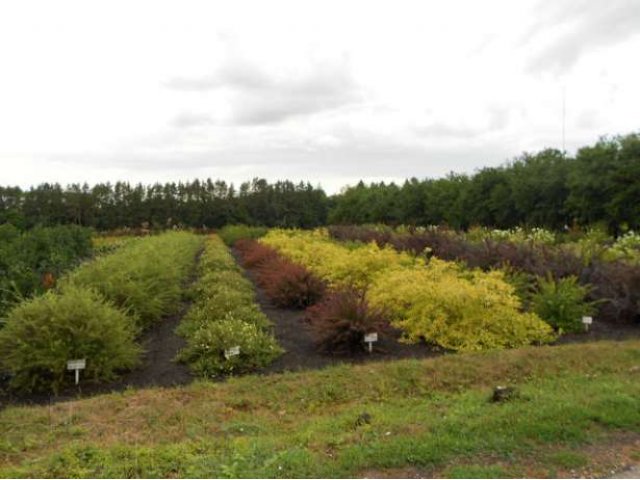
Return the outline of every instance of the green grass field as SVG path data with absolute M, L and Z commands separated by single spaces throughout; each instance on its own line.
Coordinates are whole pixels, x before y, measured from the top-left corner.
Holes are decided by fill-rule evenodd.
M 0 476 L 8 477 L 333 477 L 434 475 L 456 477 L 564 476 L 573 471 L 599 471 L 607 468 L 619 452 L 640 462 L 640 454 L 635 443 L 640 436 L 640 341 L 628 341 L 534 348 L 477 354 L 450 355 L 434 359 L 335 367 L 319 371 L 236 378 L 223 383 L 196 383 L 183 388 L 135 390 L 47 406 L 7 408 L 0 413 Z M 500 404 L 488 401 L 495 385 L 510 385 L 517 389 L 516 398 Z

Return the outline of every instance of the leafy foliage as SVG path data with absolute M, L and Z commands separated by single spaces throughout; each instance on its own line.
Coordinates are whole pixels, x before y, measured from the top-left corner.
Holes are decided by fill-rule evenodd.
M 457 265 L 432 258 L 425 268 L 391 271 L 378 279 L 368 292 L 371 304 L 389 309 L 393 324 L 403 330 L 408 341 L 423 340 L 455 351 L 467 351 L 517 347 L 536 342 L 543 343 L 554 339 L 551 328 L 534 314 L 520 312 L 521 304 L 512 286 L 505 281 L 503 273 L 498 271 L 486 273 L 478 271 L 464 271 Z
M 479 270 L 467 270 L 457 264 L 432 257 L 429 261 L 388 247 L 380 248 L 375 243 L 365 244 L 341 245 L 330 240 L 326 232 L 270 231 L 261 241 L 278 249 L 280 253 L 304 265 L 339 289 L 345 286 L 367 291 L 368 303 L 375 308 L 388 310 L 392 324 L 402 329 L 408 341 L 425 340 L 453 350 L 476 350 L 519 346 L 534 342 L 546 342 L 553 339 L 552 329 L 535 315 L 521 312 L 521 303 L 513 288 L 499 271 L 483 272 Z
M 263 236 L 267 233 L 268 229 L 264 227 L 253 227 L 245 225 L 227 225 L 217 233 L 227 246 L 233 246 L 239 239 L 257 239 Z
M 84 264 L 61 281 L 62 287 L 73 285 L 95 289 L 106 298 L 132 315 L 141 327 L 147 327 L 164 316 L 173 313 L 178 308 L 183 289 L 182 285 L 194 264 L 197 251 L 201 248 L 202 240 L 196 235 L 183 232 L 169 232 L 162 235 L 144 238 L 130 243 L 111 254 L 99 257 L 92 261 Z
M 532 310 L 559 332 L 579 332 L 584 330 L 582 317 L 592 315 L 595 310 L 592 304 L 585 299 L 589 291 L 589 287 L 579 285 L 576 277 L 568 277 L 557 280 L 550 278 L 538 278 L 538 291 L 532 295 Z
M 318 344 L 321 349 L 332 352 L 352 352 L 362 351 L 366 348 L 363 339 L 365 334 L 372 333 L 384 334 L 390 327 L 382 309 L 370 307 L 363 294 L 353 289 L 344 289 L 332 292 L 319 303 L 307 309 L 306 316 L 312 327 Z
M 327 280 L 332 287 L 353 287 L 357 289 L 363 289 L 371 283 L 375 277 L 393 266 L 404 267 L 420 264 L 420 260 L 406 253 L 397 253 L 393 248 L 387 247 L 382 248 L 373 243 L 361 246 L 355 245 L 351 249 L 333 242 L 328 236 L 326 230 L 321 229 L 313 231 L 279 230 L 272 230 L 261 240 L 264 244 L 274 247 L 282 254 L 293 261 L 306 267 L 321 278 Z
M 247 372 L 267 365 L 283 352 L 274 338 L 267 330 L 271 324 L 255 303 L 253 287 L 250 281 L 243 276 L 230 253 L 220 238 L 212 235 L 207 241 L 199 266 L 199 277 L 196 287 L 196 301 L 178 327 L 177 332 L 187 339 L 187 345 L 179 354 L 178 358 L 187 363 L 197 375 L 208 377 L 224 374 Z M 233 347 L 240 347 L 240 355 L 227 357 L 224 352 Z
M 75 266 L 92 253 L 91 230 L 77 226 L 39 227 L 26 232 L 21 232 L 10 224 L 0 225 L 0 318 L 14 304 L 24 298 L 41 293 L 54 286 L 60 275 Z
M 640 265 L 630 260 L 629 254 L 622 260 L 611 259 L 611 238 L 599 228 L 591 229 L 584 235 L 569 243 L 553 245 L 524 239 L 518 243 L 506 240 L 499 241 L 486 237 L 487 230 L 476 229 L 471 234 L 462 234 L 438 227 L 423 228 L 395 229 L 377 226 L 334 226 L 327 229 L 331 236 L 343 242 L 374 242 L 380 246 L 390 245 L 396 249 L 426 256 L 432 255 L 445 260 L 461 261 L 471 267 L 480 268 L 487 271 L 498 268 L 510 271 L 509 280 L 514 280 L 514 274 L 529 277 L 545 277 L 550 276 L 556 280 L 572 276 L 577 277 L 580 284 L 593 286 L 589 294 L 589 300 L 596 301 L 599 320 L 614 322 L 634 322 L 640 318 Z M 629 248 L 633 249 L 633 236 L 629 235 L 621 243 L 629 242 Z M 526 283 L 520 282 L 519 294 L 526 294 Z
M 324 295 L 326 288 L 326 283 L 313 274 L 305 267 L 289 260 L 280 255 L 272 248 L 255 241 L 243 241 L 238 244 L 245 266 L 250 265 L 254 270 L 258 284 L 264 288 L 267 295 L 275 305 L 286 308 L 305 308 L 317 302 Z
M 179 358 L 188 363 L 195 374 L 207 378 L 215 377 L 222 374 L 228 374 L 248 372 L 267 365 L 282 353 L 282 349 L 278 346 L 273 337 L 267 334 L 254 323 L 249 323 L 245 319 L 234 318 L 232 314 L 227 314 L 224 318 L 208 322 L 196 330 L 188 339 L 189 344 L 181 353 Z M 227 356 L 224 353 L 233 347 L 239 347 L 239 355 Z
M 589 295 L 589 299 L 599 302 L 598 319 L 614 322 L 640 322 L 640 265 L 632 265 L 621 261 L 609 262 L 595 262 L 595 263 L 585 270 L 582 280 L 594 286 Z
M 0 332 L 0 367 L 11 375 L 10 387 L 24 391 L 59 390 L 70 378 L 65 366 L 68 360 L 86 358 L 86 368 L 81 374 L 93 381 L 113 379 L 119 370 L 131 368 L 137 363 L 140 351 L 134 340 L 137 330 L 126 314 L 104 299 L 95 291 L 77 287 L 69 287 L 58 293 L 51 291 L 22 303 L 10 311 L 6 325 Z

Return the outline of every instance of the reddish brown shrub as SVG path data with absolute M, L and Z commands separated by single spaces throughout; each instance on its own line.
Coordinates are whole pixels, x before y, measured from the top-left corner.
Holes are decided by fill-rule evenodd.
M 272 248 L 262 244 L 255 240 L 249 239 L 241 239 L 236 241 L 235 246 L 242 259 L 242 264 L 245 268 L 252 269 L 258 268 L 263 264 L 276 258 L 279 257 L 277 251 Z
M 305 308 L 318 302 L 324 295 L 326 288 L 326 283 L 314 275 L 302 266 L 281 258 L 277 258 L 263 264 L 257 272 L 260 284 L 264 287 L 266 293 L 274 304 L 280 307 L 291 308 Z
M 604 262 L 598 261 L 585 270 L 582 281 L 587 281 L 593 285 L 593 289 L 590 295 L 591 300 L 600 301 L 599 307 L 598 318 L 605 321 L 618 322 L 640 322 L 640 266 L 628 264 L 623 262 Z
M 242 265 L 254 272 L 256 283 L 265 289 L 265 293 L 275 305 L 285 308 L 305 308 L 319 301 L 325 293 L 326 283 L 315 276 L 303 266 L 292 262 L 278 254 L 276 250 L 253 240 L 240 239 L 236 242 L 235 246 L 242 258 Z
M 319 303 L 307 309 L 306 316 L 311 325 L 317 340 L 318 346 L 323 350 L 333 352 L 346 352 L 353 353 L 365 350 L 364 335 L 368 333 L 376 332 L 380 335 L 384 334 L 390 329 L 385 313 L 370 306 L 367 302 L 363 294 L 352 289 L 331 292 Z

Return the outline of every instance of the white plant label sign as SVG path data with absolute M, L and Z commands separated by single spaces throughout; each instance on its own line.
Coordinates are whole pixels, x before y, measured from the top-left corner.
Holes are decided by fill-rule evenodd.
M 584 325 L 586 330 L 588 331 L 590 327 L 593 322 L 593 318 L 590 316 L 583 316 L 582 318 L 582 322 Z
M 240 354 L 240 346 L 235 346 L 225 350 L 224 355 L 227 360 L 231 358 Z
M 369 353 L 372 353 L 373 347 L 373 343 L 378 341 L 378 334 L 377 332 L 373 332 L 364 335 L 364 340 L 368 345 L 368 349 Z
M 86 359 L 75 359 L 67 361 L 67 370 L 71 370 L 75 371 L 75 384 L 78 385 L 79 383 L 79 376 L 80 370 L 86 369 Z
M 372 332 L 374 333 L 365 334 L 364 339 L 365 342 L 368 343 L 377 342 L 378 340 L 378 336 L 377 332 Z

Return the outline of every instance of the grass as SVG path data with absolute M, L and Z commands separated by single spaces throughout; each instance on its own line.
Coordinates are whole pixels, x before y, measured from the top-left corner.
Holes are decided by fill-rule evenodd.
M 41 407 L 11 407 L 0 412 L 0 477 L 333 477 L 378 476 L 391 472 L 401 476 L 407 469 L 453 477 L 507 477 L 533 473 L 553 476 L 567 468 L 590 467 L 591 458 L 581 452 L 622 433 L 640 434 L 640 371 L 640 341 L 629 341 L 533 348 L 489 353 L 451 355 L 429 360 L 408 360 L 353 366 L 338 366 L 319 371 L 235 378 L 223 383 L 200 382 L 182 388 L 129 391 Z M 502 383 L 517 387 L 519 396 L 507 403 L 489 403 L 492 386 Z M 365 411 L 370 417 L 369 423 L 357 421 Z

